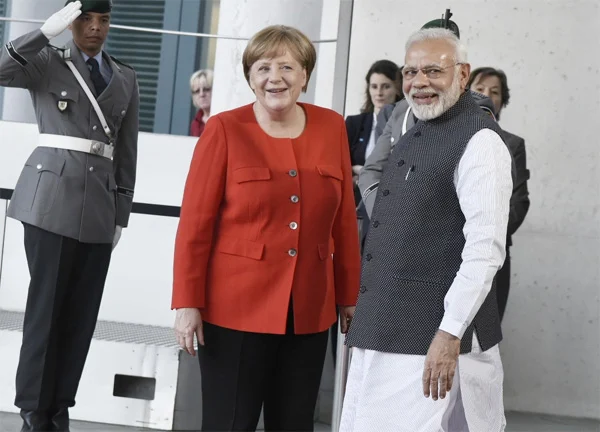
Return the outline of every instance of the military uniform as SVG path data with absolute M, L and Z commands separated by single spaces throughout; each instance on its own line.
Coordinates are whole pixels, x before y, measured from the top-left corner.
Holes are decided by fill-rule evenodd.
M 113 245 L 116 226 L 126 227 L 131 211 L 136 170 L 139 107 L 139 91 L 135 71 L 102 51 L 100 59 L 106 86 L 98 91 L 93 72 L 87 66 L 82 53 L 73 40 L 61 48 L 51 46 L 48 39 L 40 29 L 8 42 L 0 53 L 0 86 L 27 88 L 31 94 L 40 134 L 39 144 L 26 161 L 9 206 L 8 216 L 23 222 L 25 230 L 25 246 L 31 278 L 23 328 L 23 341 L 17 374 L 17 392 L 15 404 L 24 411 L 56 413 L 74 405 L 76 392 L 94 330 Z M 70 60 L 87 85 L 105 117 L 109 138 L 89 98 L 66 63 Z

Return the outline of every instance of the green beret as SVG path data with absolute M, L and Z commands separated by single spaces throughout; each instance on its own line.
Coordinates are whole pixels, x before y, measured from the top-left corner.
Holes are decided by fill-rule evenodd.
M 110 13 L 112 9 L 112 0 L 79 0 L 82 4 L 81 11 L 83 13 L 89 12 L 102 13 Z M 67 0 L 65 6 L 70 3 L 77 1 L 77 0 Z
M 435 28 L 446 28 L 444 19 L 437 19 L 430 21 L 424 25 L 423 25 L 422 29 Z M 448 26 L 447 28 L 453 32 L 457 37 L 457 38 L 461 38 L 460 37 L 459 29 L 457 25 L 454 21 L 449 20 L 448 22 Z

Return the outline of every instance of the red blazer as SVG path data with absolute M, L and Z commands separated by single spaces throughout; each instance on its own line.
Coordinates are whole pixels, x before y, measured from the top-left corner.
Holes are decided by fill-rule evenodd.
M 360 258 L 350 159 L 344 119 L 334 111 L 307 104 L 300 104 L 307 114 L 306 128 L 297 139 L 272 138 L 259 127 L 250 105 L 212 116 L 196 146 L 186 182 L 175 248 L 172 308 L 196 307 L 200 309 L 205 321 L 224 327 L 250 332 L 284 334 L 289 303 L 292 294 L 295 330 L 299 335 L 327 330 L 336 319 L 336 305 L 355 305 L 359 288 Z

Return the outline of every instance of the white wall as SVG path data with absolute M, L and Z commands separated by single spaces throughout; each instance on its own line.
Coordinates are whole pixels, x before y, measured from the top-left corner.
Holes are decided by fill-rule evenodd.
M 529 183 L 531 209 L 524 224 L 516 235 L 513 248 L 513 282 L 503 326 L 505 338 L 501 346 L 506 375 L 505 396 L 507 409 L 564 415 L 600 418 L 600 203 L 599 138 L 595 125 L 600 117 L 600 40 L 597 29 L 600 18 L 599 2 L 595 0 L 519 0 L 455 1 L 355 0 L 348 82 L 347 114 L 356 114 L 363 102 L 365 74 L 373 61 L 386 57 L 403 65 L 404 44 L 409 34 L 431 19 L 438 18 L 450 7 L 467 45 L 472 66 L 496 66 L 506 71 L 512 99 L 503 113 L 501 126 L 525 138 L 531 179 Z

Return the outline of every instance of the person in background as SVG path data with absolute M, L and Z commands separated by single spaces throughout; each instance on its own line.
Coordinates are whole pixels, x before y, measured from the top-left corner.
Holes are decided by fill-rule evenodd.
M 213 71 L 209 69 L 203 69 L 195 72 L 190 79 L 190 89 L 191 89 L 193 105 L 197 109 L 197 113 L 191 123 L 190 130 L 190 136 L 200 137 L 205 127 L 207 121 L 210 116 L 212 94 L 213 76 Z
M 496 275 L 498 305 L 501 321 L 505 311 L 510 288 L 511 262 L 509 249 L 512 244 L 512 236 L 522 224 L 528 211 L 530 204 L 527 182 L 530 177 L 526 162 L 526 151 L 524 139 L 503 129 L 501 135 L 508 147 L 513 157 L 516 173 L 516 177 L 513 187 L 507 234 L 506 249 L 506 258 L 502 267 Z M 468 82 L 468 88 L 485 95 L 492 100 L 495 108 L 495 115 L 498 121 L 502 110 L 509 102 L 510 94 L 505 73 L 501 70 L 490 67 L 481 67 L 472 71 Z
M 366 75 L 365 101 L 360 114 L 349 116 L 345 119 L 349 142 L 353 172 L 357 177 L 366 160 L 374 148 L 379 136 L 376 132 L 377 116 L 383 106 L 397 102 L 402 98 L 401 87 L 400 68 L 394 62 L 387 60 L 379 60 L 372 64 Z
M 194 334 L 199 342 L 198 354 L 202 377 L 203 431 L 254 431 L 263 407 L 265 431 L 312 431 L 314 414 L 328 340 L 328 330 L 337 318 L 336 305 L 339 310 L 343 333 L 348 329 L 358 294 L 360 274 L 360 259 L 350 157 L 344 119 L 332 110 L 298 102 L 301 92 L 305 92 L 316 61 L 316 50 L 311 41 L 297 29 L 278 25 L 265 28 L 252 37 L 244 51 L 242 61 L 245 78 L 256 97 L 256 102 L 210 117 L 195 149 L 185 187 L 175 247 L 172 308 L 177 309 L 175 326 L 178 342 L 190 355 L 195 355 Z

